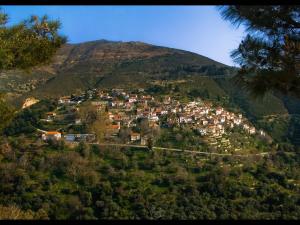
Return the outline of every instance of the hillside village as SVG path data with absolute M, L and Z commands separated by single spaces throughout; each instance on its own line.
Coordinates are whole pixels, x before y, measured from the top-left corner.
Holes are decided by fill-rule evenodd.
M 165 96 L 159 100 L 146 93 L 144 89 L 129 92 L 122 89 L 100 90 L 95 89 L 87 91 L 81 95 L 63 96 L 58 99 L 58 108 L 53 112 L 48 112 L 41 121 L 50 124 L 58 121 L 64 114 L 57 112 L 63 107 L 68 109 L 68 113 L 75 113 L 79 111 L 81 106 L 84 102 L 89 102 L 95 108 L 98 113 L 105 112 L 106 119 L 105 136 L 105 142 L 110 143 L 116 142 L 116 138 L 119 137 L 122 129 L 130 129 L 126 143 L 129 144 L 147 145 L 149 139 L 153 139 L 153 132 L 137 132 L 135 129 L 139 120 L 146 120 L 149 128 L 153 130 L 161 128 L 184 127 L 188 128 L 194 131 L 196 135 L 200 136 L 207 145 L 215 147 L 226 152 L 228 149 L 232 148 L 229 136 L 233 129 L 238 128 L 249 135 L 265 136 L 267 134 L 262 130 L 258 130 L 241 114 L 230 112 L 221 107 L 215 106 L 210 102 L 204 101 L 199 98 L 187 103 L 182 103 L 178 100 L 173 99 L 171 96 Z M 42 138 L 44 141 L 53 140 L 64 140 L 70 143 L 75 143 L 80 141 L 93 142 L 97 142 L 97 135 L 93 133 L 88 134 L 76 133 L 69 133 L 67 129 L 61 129 L 42 131 Z M 85 122 L 79 117 L 75 117 L 72 124 L 80 126 Z M 26 107 L 30 105 L 26 100 Z M 235 148 L 236 151 L 241 149 Z

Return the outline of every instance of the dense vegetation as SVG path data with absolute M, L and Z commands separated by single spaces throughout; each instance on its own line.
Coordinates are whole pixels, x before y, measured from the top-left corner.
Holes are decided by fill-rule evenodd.
M 29 69 L 35 66 L 49 63 L 51 59 L 56 52 L 66 41 L 66 37 L 59 35 L 58 31 L 61 25 L 59 21 L 50 21 L 46 15 L 41 18 L 33 16 L 23 22 L 10 26 L 7 25 L 9 17 L 0 9 L 0 47 L 0 71 L 15 69 Z
M 17 113 L 11 122 L 12 116 L 5 117 L 1 115 L 12 115 L 13 111 L 4 101 L 0 100 L 0 112 L 1 116 L 0 130 L 4 128 L 4 136 L 0 136 L 0 219 L 7 219 L 300 219 L 300 198 L 299 193 L 300 167 L 299 147 L 300 136 L 299 101 L 291 98 L 270 93 L 262 100 L 252 99 L 248 93 L 233 85 L 230 78 L 236 70 L 202 56 L 187 52 L 148 45 L 143 43 L 125 43 L 99 41 L 73 46 L 68 44 L 58 53 L 60 61 L 57 67 L 52 65 L 42 72 L 34 71 L 32 79 L 45 79 L 35 91 L 29 92 L 27 96 L 33 95 L 47 97 L 64 95 L 88 88 L 114 86 L 117 79 L 119 85 L 127 85 L 134 80 L 134 86 L 145 87 L 146 91 L 158 97 L 162 95 L 171 93 L 181 100 L 186 101 L 198 97 L 210 100 L 229 109 L 242 112 L 257 126 L 266 130 L 275 141 L 276 145 L 262 146 L 258 142 L 256 147 L 273 152 L 271 156 L 227 157 L 210 157 L 181 152 L 174 153 L 156 150 L 104 147 L 82 143 L 72 146 L 62 141 L 43 143 L 35 129 L 47 129 L 40 120 L 42 115 L 56 108 L 56 101 L 43 100 L 31 107 Z M 59 27 L 59 21 L 49 22 L 47 18 L 33 17 L 25 23 L 11 28 L 1 27 L 1 33 L 9 37 L 14 34 L 18 34 L 10 45 L 3 46 L 3 36 L 0 37 L 2 51 L 6 50 L 12 62 L 1 61 L 0 69 L 28 68 L 48 61 L 65 39 L 56 33 Z M 163 128 L 155 142 L 164 146 L 187 148 L 192 145 L 200 147 L 202 151 L 208 151 L 207 147 L 191 130 L 177 129 L 168 130 Z M 51 43 L 46 40 L 35 48 L 32 57 L 21 57 L 26 49 L 26 45 L 34 46 L 37 39 L 22 42 L 17 37 L 26 38 L 32 34 L 32 29 L 38 29 L 55 34 Z M 14 92 L 9 76 L 4 76 L 8 83 L 0 88 Z M 104 50 L 105 59 L 93 57 L 95 52 Z M 5 25 L 6 17 L 0 13 L 0 24 Z M 19 45 L 17 53 L 10 48 Z M 85 54 L 85 60 L 76 57 Z M 84 126 L 79 132 L 88 131 Z M 54 75 L 48 75 L 49 71 L 54 71 Z M 149 83 L 159 81 L 154 85 Z M 74 131 L 79 128 L 71 127 Z
M 15 208 L 21 212 L 18 218 L 53 219 L 296 219 L 300 218 L 299 198 L 300 160 L 299 154 L 292 155 L 285 153 L 278 153 L 266 158 L 204 158 L 200 156 L 181 153 L 174 153 L 133 149 L 106 149 L 95 146 L 88 146 L 82 143 L 73 149 L 61 143 L 44 144 L 39 141 L 29 141 L 21 137 L 16 139 L 1 140 L 0 189 L 1 219 L 8 215 L 4 209 Z
M 300 172 L 300 152 L 292 146 L 283 142 L 278 145 L 267 146 L 273 154 L 265 157 L 253 156 L 239 158 L 235 156 L 229 157 L 204 156 L 181 152 L 173 152 L 132 148 L 101 147 L 83 143 L 73 146 L 67 144 L 62 141 L 45 143 L 36 135 L 35 128 L 44 128 L 39 119 L 43 113 L 53 110 L 56 106 L 56 102 L 44 100 L 20 112 L 5 130 L 7 137 L 2 136 L 0 143 L 0 218 L 37 219 L 300 219 L 300 203 L 299 188 Z M 175 129 L 169 130 L 162 128 L 157 143 L 161 142 L 164 146 L 186 148 L 191 145 L 201 146 L 201 151 L 208 151 L 203 143 L 189 130 Z
M 0 123 L 0 136 L 2 132 L 2 131 L 10 122 L 12 120 L 14 111 L 12 107 L 10 106 L 3 100 L 1 94 L 0 96 L 0 116 L 1 114 Z
M 232 53 L 232 57 L 241 67 L 239 74 L 236 78 L 241 87 L 248 89 L 255 95 L 263 95 L 270 90 L 293 96 L 300 97 L 300 81 L 299 77 L 300 35 L 299 24 L 300 14 L 300 9 L 299 5 L 264 5 L 246 6 L 233 5 L 229 6 L 224 6 L 220 7 L 222 18 L 228 20 L 234 25 L 238 26 L 242 24 L 245 26 L 247 34 L 236 49 Z
M 43 129 L 43 125 L 40 120 L 41 117 L 42 119 L 42 115 L 56 108 L 57 103 L 54 101 L 47 100 L 43 100 L 29 108 L 27 108 L 21 111 L 15 116 L 13 121 L 4 129 L 4 133 L 8 136 L 14 136 L 24 134 L 29 135 L 36 131 L 37 128 L 42 129 Z

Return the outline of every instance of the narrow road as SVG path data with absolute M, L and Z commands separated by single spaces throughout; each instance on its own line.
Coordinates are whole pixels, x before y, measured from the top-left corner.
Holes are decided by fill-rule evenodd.
M 242 155 L 238 154 L 222 153 L 217 153 L 203 152 L 199 151 L 187 150 L 172 148 L 156 147 L 152 147 L 153 150 L 163 150 L 179 152 L 184 152 L 196 154 L 210 155 L 223 156 L 232 156 L 241 157 L 258 156 L 262 156 L 267 155 L 272 153 L 270 152 L 265 152 L 253 154 L 244 154 Z M 148 150 L 148 147 L 143 145 L 137 145 L 119 144 L 114 144 L 96 143 L 90 143 L 102 146 L 111 146 L 128 147 L 143 148 L 147 148 Z
M 47 131 L 36 128 L 35 127 L 36 130 L 42 133 L 47 133 Z
M 129 147 L 144 148 L 148 148 L 147 146 L 141 145 L 134 145 L 122 144 L 118 144 L 102 143 L 91 143 L 89 144 L 93 144 L 101 146 L 116 146 L 125 147 Z
M 229 156 L 246 157 L 258 155 L 262 156 L 265 155 L 270 154 L 270 152 L 266 152 L 254 154 L 246 154 L 242 155 L 238 154 L 222 153 L 217 153 L 205 152 L 189 150 L 176 149 L 172 148 L 155 147 L 152 148 L 154 149 L 158 149 L 171 151 L 184 152 L 192 153 L 197 154 L 211 155 L 224 156 Z

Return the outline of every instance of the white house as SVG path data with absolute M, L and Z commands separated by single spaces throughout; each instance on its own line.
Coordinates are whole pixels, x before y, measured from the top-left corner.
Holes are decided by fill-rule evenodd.
M 141 137 L 139 133 L 131 133 L 131 141 L 137 141 L 141 139 Z
M 149 118 L 148 117 L 149 121 L 159 121 L 159 120 L 158 116 L 153 116 L 155 115 L 151 116 Z
M 239 118 L 234 118 L 233 120 L 234 124 L 239 125 L 241 124 L 241 119 Z
M 249 130 L 250 135 L 251 134 L 255 134 L 256 130 L 255 127 L 251 127 Z
M 42 140 L 46 141 L 49 140 L 60 140 L 61 138 L 61 133 L 56 131 L 49 131 L 42 134 Z
M 71 103 L 71 97 L 69 96 L 63 96 L 65 97 L 61 97 L 58 102 L 60 104 L 67 104 Z
M 216 110 L 216 115 L 220 115 L 223 111 L 223 108 L 222 107 L 218 107 Z
M 81 119 L 75 119 L 75 124 L 78 125 L 82 124 L 82 123 Z
M 168 112 L 167 110 L 162 110 L 161 113 L 161 115 L 165 115 L 169 113 Z
M 129 98 L 128 102 L 129 100 L 129 103 L 133 103 L 137 101 L 138 100 L 134 97 L 130 97 L 132 98 Z
M 248 124 L 244 124 L 243 127 L 245 130 L 249 130 L 249 128 L 250 128 Z
M 222 116 L 220 120 L 221 123 L 224 123 L 226 121 L 226 117 L 224 116 Z
M 259 130 L 259 134 L 262 136 L 265 136 L 266 135 L 264 131 L 263 130 Z
M 207 125 L 208 123 L 208 121 L 207 120 L 203 120 L 202 123 L 203 125 Z
M 206 128 L 198 128 L 198 130 L 202 136 L 206 135 L 207 133 L 207 132 Z

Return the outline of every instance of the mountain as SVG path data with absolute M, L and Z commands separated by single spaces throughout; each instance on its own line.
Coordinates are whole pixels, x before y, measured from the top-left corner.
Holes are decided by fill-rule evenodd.
M 222 73 L 232 69 L 225 65 L 200 55 L 191 52 L 169 48 L 156 46 L 140 42 L 114 42 L 103 40 L 76 44 L 68 44 L 59 50 L 52 63 L 48 66 L 41 67 L 33 71 L 30 76 L 32 77 L 45 78 L 33 90 L 24 95 L 27 96 L 32 95 L 39 98 L 43 97 L 58 96 L 72 93 L 77 90 L 83 90 L 94 87 L 106 87 L 118 85 L 125 86 L 129 84 L 143 85 L 145 80 L 167 78 L 175 78 L 182 75 L 182 72 L 189 73 L 204 73 L 208 71 L 212 71 Z M 22 79 L 21 84 L 24 84 Z
M 147 87 L 152 85 L 156 81 L 163 81 L 161 80 L 173 81 L 180 80 L 184 82 L 179 85 L 185 86 L 187 91 L 193 88 L 204 89 L 212 96 L 231 96 L 235 95 L 244 96 L 243 103 L 245 103 L 249 100 L 249 96 L 243 93 L 229 81 L 230 77 L 235 74 L 235 68 L 223 64 L 198 54 L 181 50 L 153 45 L 141 42 L 116 42 L 104 40 L 99 40 L 76 44 L 66 44 L 59 50 L 50 65 L 38 67 L 29 73 L 15 71 L 3 74 L 0 78 L 0 89 L 19 95 L 19 100 L 22 101 L 28 97 L 44 98 L 47 97 L 57 97 L 70 94 L 90 88 L 123 87 Z M 273 112 L 285 113 L 288 111 L 283 102 L 288 101 L 272 95 L 271 106 L 275 105 L 277 109 Z M 249 105 L 255 104 L 251 99 Z M 252 108 L 247 106 L 250 112 Z M 15 97 L 13 101 L 18 101 Z
M 135 88 L 140 87 L 147 88 L 159 85 L 165 82 L 169 85 L 178 86 L 181 95 L 194 95 L 218 101 L 228 107 L 237 108 L 241 111 L 253 122 L 262 127 L 268 126 L 271 133 L 277 125 L 276 136 L 284 139 L 288 130 L 296 130 L 300 134 L 300 125 L 295 128 L 293 115 L 300 115 L 300 101 L 286 96 L 282 96 L 269 93 L 262 99 L 254 99 L 246 92 L 233 84 L 231 78 L 236 72 L 236 68 L 230 67 L 201 55 L 187 51 L 153 45 L 141 42 L 116 42 L 104 40 L 100 40 L 77 44 L 66 44 L 59 50 L 50 65 L 38 67 L 29 73 L 19 71 L 3 72 L 0 77 L 0 91 L 8 92 L 12 103 L 19 107 L 27 97 L 43 98 L 54 97 L 76 93 L 91 88 L 111 88 L 116 87 Z M 268 116 L 276 116 L 275 120 L 270 121 Z
M 266 114 L 279 113 L 284 114 L 288 112 L 283 100 L 275 96 L 269 96 L 263 105 L 269 105 L 267 110 L 252 106 L 262 103 L 252 100 L 246 93 L 242 93 L 237 87 L 233 86 L 229 79 L 235 72 L 235 68 L 223 64 L 198 54 L 181 50 L 153 45 L 141 42 L 116 42 L 104 40 L 93 41 L 77 44 L 67 44 L 59 50 L 50 65 L 38 67 L 28 74 L 17 71 L 11 72 L 1 77 L 2 89 L 7 88 L 10 92 L 19 94 L 19 98 L 13 98 L 14 102 L 19 105 L 28 97 L 44 98 L 51 97 L 58 97 L 63 95 L 67 95 L 91 88 L 126 87 L 147 87 L 152 85 L 156 81 L 160 81 L 164 80 L 171 81 L 181 80 L 180 86 L 185 87 L 186 93 L 192 89 L 201 89 L 208 92 L 212 97 L 223 96 L 238 96 L 243 99 L 238 100 L 237 104 L 241 106 L 251 116 L 257 117 Z

